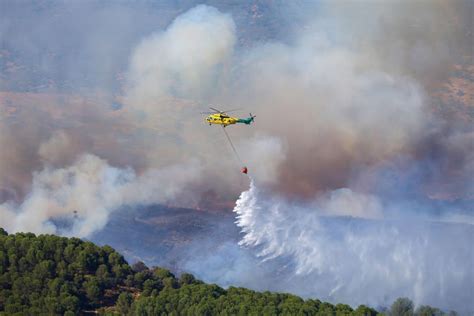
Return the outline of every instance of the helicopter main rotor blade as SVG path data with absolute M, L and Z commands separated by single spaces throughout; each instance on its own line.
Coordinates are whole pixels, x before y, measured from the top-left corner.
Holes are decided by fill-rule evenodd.
M 216 112 L 214 113 L 218 113 L 223 114 L 232 112 L 237 111 L 243 109 L 241 108 L 236 108 L 228 110 L 219 110 L 215 108 L 211 107 L 209 108 L 214 111 Z
M 228 113 L 236 111 L 242 110 L 242 108 L 234 108 L 236 109 L 226 110 L 221 112 Z
M 217 112 L 218 113 L 222 113 L 225 111 L 221 111 L 212 107 L 210 107 L 210 109 Z

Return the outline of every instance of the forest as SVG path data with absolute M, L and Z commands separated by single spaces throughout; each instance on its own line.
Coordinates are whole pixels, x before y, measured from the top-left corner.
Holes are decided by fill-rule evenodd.
M 9 234 L 0 227 L 0 315 L 70 315 L 98 313 L 104 315 L 310 315 L 341 316 L 345 315 L 370 316 L 374 315 L 407 316 L 456 316 L 456 311 L 445 312 L 429 306 L 420 306 L 416 308 L 409 298 L 398 298 L 390 307 L 379 310 L 363 305 L 354 308 L 343 303 L 333 304 L 315 299 L 303 299 L 297 296 L 285 293 L 259 292 L 244 288 L 230 287 L 226 289 L 214 284 L 207 284 L 197 279 L 192 274 L 183 273 L 178 277 L 168 270 L 160 267 L 148 268 L 142 261 L 129 265 L 122 255 L 109 246 L 100 247 L 88 241 L 51 235 L 36 235 L 32 233 L 23 233 Z

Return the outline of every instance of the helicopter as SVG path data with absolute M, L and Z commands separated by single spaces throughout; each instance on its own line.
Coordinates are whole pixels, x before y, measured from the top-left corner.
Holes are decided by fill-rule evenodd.
M 218 125 L 222 125 L 224 127 L 234 124 L 239 123 L 247 124 L 247 125 L 251 124 L 256 116 L 249 113 L 250 116 L 247 118 L 238 118 L 229 116 L 227 113 L 232 112 L 238 109 L 223 111 L 210 107 L 213 112 L 201 112 L 201 114 L 210 114 L 206 118 L 206 122 L 210 125 L 214 124 Z
M 221 125 L 225 135 L 235 155 L 239 162 L 242 162 L 234 145 L 230 137 L 225 129 L 226 126 L 238 123 L 249 125 L 253 122 L 256 116 L 249 113 L 249 118 L 238 118 L 229 116 L 227 113 L 238 110 L 238 109 L 223 111 L 217 109 L 212 107 L 209 108 L 213 111 L 211 112 L 201 112 L 201 114 L 209 114 L 206 118 L 206 122 L 210 125 L 214 124 Z M 248 174 L 248 168 L 244 165 L 241 169 L 241 173 Z

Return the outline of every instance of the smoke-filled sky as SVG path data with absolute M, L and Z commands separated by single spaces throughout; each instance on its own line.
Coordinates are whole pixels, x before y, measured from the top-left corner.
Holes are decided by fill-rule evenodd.
M 238 284 L 271 289 L 280 271 L 273 266 L 285 259 L 287 272 L 295 280 L 276 289 L 356 303 L 384 304 L 398 296 L 410 296 L 418 302 L 471 311 L 474 278 L 473 259 L 474 135 L 473 124 L 473 4 L 468 1 L 399 1 L 376 2 L 318 1 L 307 3 L 251 0 L 198 3 L 194 1 L 120 2 L 3 1 L 0 6 L 0 224 L 10 232 L 27 231 L 88 237 L 104 228 L 115 212 L 124 206 L 164 204 L 229 212 L 243 190 L 235 210 L 243 234 L 240 246 L 229 240 L 220 256 L 230 258 L 246 252 L 234 274 L 208 274 L 192 253 L 183 265 L 202 278 L 223 284 Z M 220 108 L 243 108 L 237 115 L 257 114 L 255 125 L 227 127 L 254 182 L 239 174 L 240 165 L 219 127 L 205 125 L 201 114 L 210 105 Z M 251 281 L 254 269 L 267 269 L 259 285 Z M 215 272 L 230 262 L 214 259 Z M 353 225 L 350 218 L 359 218 L 364 224 Z

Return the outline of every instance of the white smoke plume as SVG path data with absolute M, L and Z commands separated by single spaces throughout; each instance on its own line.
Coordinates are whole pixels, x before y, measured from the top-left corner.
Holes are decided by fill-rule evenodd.
M 27 231 L 38 233 L 52 233 L 83 237 L 101 229 L 107 224 L 110 214 L 125 205 L 150 204 L 166 203 L 172 200 L 183 188 L 187 184 L 194 180 L 199 175 L 200 169 L 198 163 L 192 161 L 186 165 L 171 166 L 164 170 L 155 170 L 151 169 L 139 176 L 131 168 L 123 169 L 112 167 L 104 160 L 89 154 L 82 156 L 71 166 L 65 168 L 55 169 L 48 167 L 33 175 L 32 191 L 18 206 L 12 202 L 7 202 L 0 205 L 0 213 L 2 220 L 2 227 L 12 232 Z
M 144 111 L 150 115 L 159 115 L 161 110 L 159 103 L 160 99 L 172 96 L 199 99 L 205 97 L 212 91 L 219 90 L 219 80 L 225 70 L 225 63 L 231 57 L 235 41 L 235 25 L 230 15 L 222 13 L 212 7 L 200 5 L 177 17 L 165 31 L 154 34 L 142 40 L 133 53 L 131 61 L 129 78 L 130 84 L 128 95 L 130 105 Z

